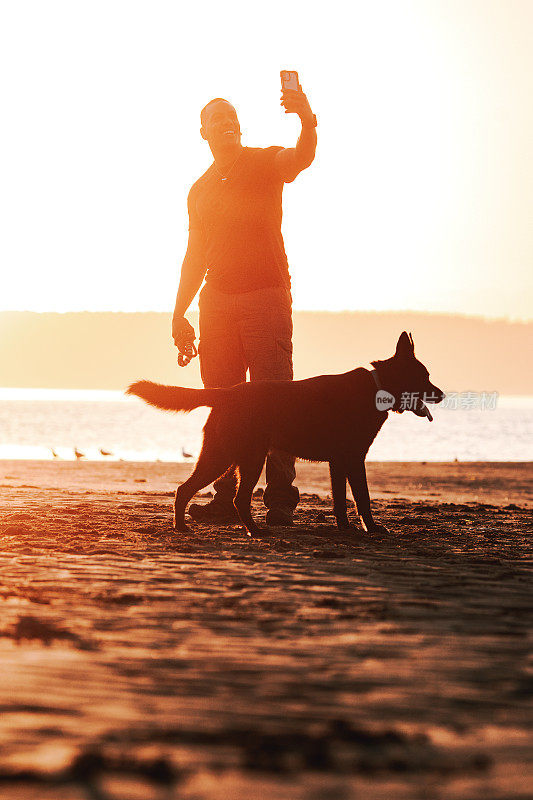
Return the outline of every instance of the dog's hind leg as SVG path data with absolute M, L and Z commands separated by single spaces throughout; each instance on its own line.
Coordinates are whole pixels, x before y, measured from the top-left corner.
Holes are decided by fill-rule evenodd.
M 181 532 L 185 532 L 190 530 L 185 521 L 185 513 L 188 503 L 196 493 L 207 486 L 215 480 L 231 466 L 231 459 L 220 454 L 217 458 L 208 458 L 207 454 L 202 451 L 194 470 L 189 479 L 179 486 L 176 491 L 174 506 L 174 529 Z
M 174 529 L 178 531 L 188 531 L 189 529 L 185 521 L 185 513 L 188 503 L 195 494 L 218 478 L 234 463 L 232 449 L 232 437 L 228 434 L 224 419 L 214 411 L 212 411 L 204 427 L 204 433 L 202 449 L 194 469 L 189 479 L 179 486 L 176 490 L 174 508 Z
M 251 514 L 251 500 L 253 491 L 259 479 L 268 451 L 268 445 L 260 446 L 256 446 L 253 451 L 242 455 L 237 461 L 237 464 L 240 476 L 240 482 L 234 502 L 235 507 L 243 524 L 250 535 L 258 534 L 261 530 L 254 521 Z
M 329 467 L 331 482 L 333 502 L 333 508 L 337 523 L 337 527 L 341 530 L 346 530 L 353 527 L 350 523 L 347 516 L 346 497 L 346 467 L 344 462 L 341 458 L 330 460 Z
M 367 483 L 365 463 L 363 459 L 350 462 L 348 473 L 348 478 L 354 499 L 356 503 L 358 513 L 367 532 L 376 533 L 388 533 L 388 529 L 374 521 L 371 510 L 369 492 Z

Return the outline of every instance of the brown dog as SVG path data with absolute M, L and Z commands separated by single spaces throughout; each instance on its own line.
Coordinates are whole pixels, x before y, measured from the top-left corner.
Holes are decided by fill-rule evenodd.
M 250 535 L 261 532 L 251 516 L 251 497 L 262 470 L 269 448 L 274 447 L 306 460 L 329 462 L 335 518 L 340 529 L 350 528 L 346 506 L 346 479 L 348 479 L 364 528 L 370 532 L 386 532 L 386 528 L 376 523 L 372 516 L 366 477 L 365 460 L 369 447 L 388 416 L 388 410 L 399 411 L 410 410 L 419 416 L 433 419 L 422 399 L 438 404 L 445 394 L 430 382 L 428 370 L 414 355 L 414 343 L 411 335 L 403 332 L 399 338 L 394 356 L 386 360 L 372 362 L 374 370 L 359 368 L 340 375 L 326 375 L 298 381 L 267 381 L 242 383 L 230 388 L 199 390 L 159 385 L 145 380 L 132 384 L 127 391 L 162 409 L 186 412 L 201 406 L 213 407 L 204 429 L 203 447 L 192 475 L 176 490 L 174 528 L 186 532 L 185 511 L 192 497 L 222 474 L 233 464 L 239 466 L 240 482 L 234 503 L 241 520 Z

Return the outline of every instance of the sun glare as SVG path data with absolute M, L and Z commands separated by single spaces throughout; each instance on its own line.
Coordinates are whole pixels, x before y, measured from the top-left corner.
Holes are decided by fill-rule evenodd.
M 532 253 L 527 211 L 533 180 L 528 152 L 531 129 L 531 51 L 527 43 L 525 19 L 496 4 L 384 3 L 330 4 L 326 13 L 309 17 L 302 35 L 300 8 L 274 2 L 267 16 L 241 2 L 232 3 L 232 27 L 226 31 L 226 10 L 211 2 L 193 9 L 164 4 L 146 14 L 141 7 L 119 2 L 107 10 L 104 25 L 100 5 L 85 13 L 75 4 L 32 5 L 32 25 L 22 7 L 12 3 L 0 35 L 0 62 L 13 78 L 2 89 L 3 109 L 13 124 L 3 130 L 4 151 L 10 154 L 4 166 L 2 261 L 9 275 L 0 300 L 2 309 L 58 310 L 167 310 L 172 307 L 187 236 L 186 198 L 189 187 L 210 164 L 210 153 L 199 135 L 198 111 L 209 97 L 226 94 L 238 108 L 246 144 L 294 146 L 299 126 L 279 109 L 279 68 L 296 67 L 319 118 L 317 159 L 310 170 L 284 191 L 284 231 L 297 309 L 419 309 L 530 317 Z M 248 36 L 260 18 L 262 38 Z

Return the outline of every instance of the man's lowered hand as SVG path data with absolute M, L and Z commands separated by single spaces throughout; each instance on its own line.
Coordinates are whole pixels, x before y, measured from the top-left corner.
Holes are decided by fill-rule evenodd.
M 196 337 L 194 328 L 185 317 L 173 318 L 172 327 L 172 336 L 175 345 L 181 352 L 185 352 L 186 347 L 194 343 Z

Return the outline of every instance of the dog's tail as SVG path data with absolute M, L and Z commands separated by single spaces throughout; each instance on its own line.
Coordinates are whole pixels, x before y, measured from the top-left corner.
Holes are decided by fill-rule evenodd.
M 126 394 L 135 395 L 154 406 L 166 410 L 188 412 L 198 407 L 206 406 L 211 407 L 217 404 L 217 399 L 226 392 L 222 389 L 194 389 L 163 385 L 143 380 L 131 384 L 126 391 Z

